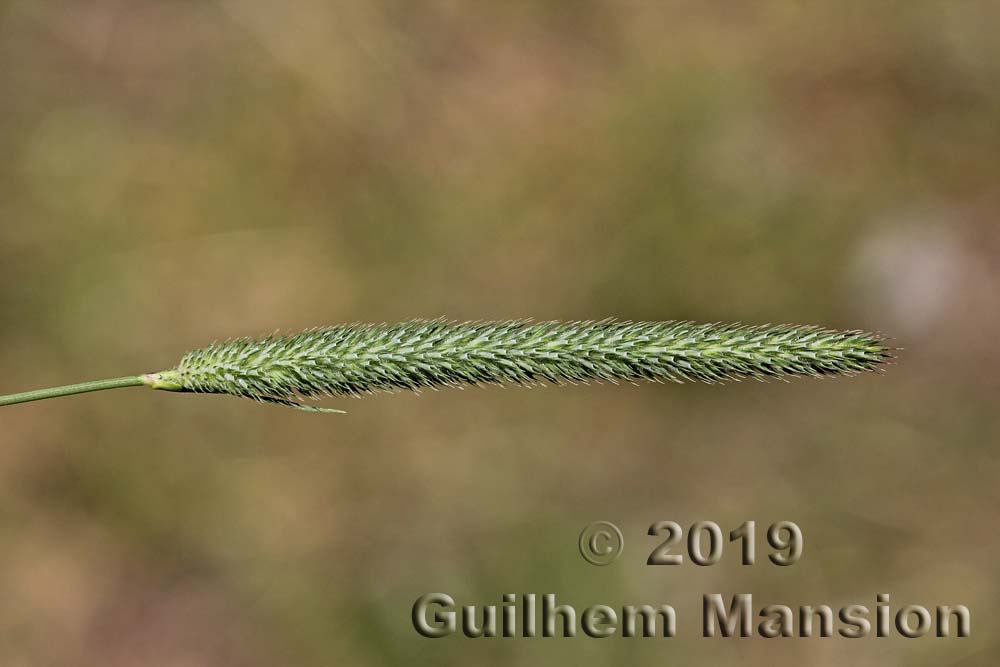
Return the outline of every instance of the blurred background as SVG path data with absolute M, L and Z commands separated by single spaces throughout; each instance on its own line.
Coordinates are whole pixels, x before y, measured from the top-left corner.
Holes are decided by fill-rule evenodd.
M 604 318 L 806 323 L 884 331 L 906 349 L 889 373 L 842 380 L 737 385 L 483 389 L 330 401 L 348 416 L 311 415 L 230 398 L 119 391 L 6 408 L 0 418 L 0 663 L 7 665 L 451 665 L 680 663 L 767 665 L 987 665 L 1000 659 L 998 510 L 1000 212 L 1000 5 L 982 2 L 762 4 L 752 7 L 710 2 L 426 2 L 7 0 L 0 13 L 0 393 L 168 368 L 187 350 L 220 338 L 337 323 L 413 318 Z M 410 625 L 411 604 L 427 592 L 448 592 L 461 603 L 497 603 L 504 592 L 552 592 L 573 605 L 671 603 L 679 613 L 679 637 L 673 640 L 422 640 Z M 755 604 L 875 604 L 875 593 L 889 592 L 895 604 L 967 604 L 974 620 L 971 639 L 713 640 L 699 638 L 701 594 L 754 592 Z M 794 520 L 805 531 L 805 554 L 793 568 L 741 567 L 734 549 L 716 567 L 646 567 L 649 523 L 715 520 L 728 532 L 744 521 Z M 611 567 L 595 568 L 579 557 L 576 540 L 583 525 L 612 519 L 625 530 L 625 555 Z

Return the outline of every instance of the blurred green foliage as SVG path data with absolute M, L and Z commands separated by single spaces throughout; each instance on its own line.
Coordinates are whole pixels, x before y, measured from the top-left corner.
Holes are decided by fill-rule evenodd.
M 0 415 L 0 661 L 4 664 L 184 665 L 577 664 L 670 660 L 696 664 L 991 664 L 1000 651 L 987 629 L 997 610 L 998 352 L 1000 125 L 1000 7 L 984 2 L 758 4 L 617 2 L 544 3 L 175 1 L 0 2 L 0 392 L 168 367 L 185 350 L 218 338 L 350 321 L 527 317 L 784 321 L 885 330 L 907 350 L 884 378 L 760 385 L 444 392 L 340 402 L 350 415 L 321 417 L 220 398 L 162 396 L 138 390 L 9 408 Z M 965 603 L 973 609 L 973 638 L 962 641 L 710 641 L 696 637 L 701 593 L 744 591 L 773 602 L 869 603 L 877 591 L 922 604 Z M 495 601 L 505 592 L 554 592 L 577 606 L 668 601 L 679 608 L 681 637 L 671 641 L 422 641 L 409 625 L 412 601 L 435 590 L 469 603 Z M 645 566 L 645 526 L 656 521 L 798 521 L 807 536 L 804 560 L 788 570 L 733 565 L 670 571 Z M 615 519 L 626 531 L 626 555 L 613 567 L 592 569 L 575 552 L 578 531 L 595 519 Z

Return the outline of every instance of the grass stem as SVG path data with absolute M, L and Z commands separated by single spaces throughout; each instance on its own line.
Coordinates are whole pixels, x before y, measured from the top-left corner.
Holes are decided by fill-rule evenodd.
M 46 399 L 112 389 L 146 385 L 143 376 L 128 376 L 117 378 L 92 381 L 69 385 L 42 389 L 7 395 L 0 395 L 0 406 L 10 405 Z

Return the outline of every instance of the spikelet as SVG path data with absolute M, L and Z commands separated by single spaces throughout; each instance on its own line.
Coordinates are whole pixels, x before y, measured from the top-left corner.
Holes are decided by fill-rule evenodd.
M 186 353 L 175 369 L 145 376 L 144 383 L 156 389 L 233 395 L 310 410 L 327 411 L 298 404 L 298 399 L 332 395 L 359 395 L 379 391 L 418 390 L 422 388 L 490 384 L 534 385 L 548 383 L 665 381 L 719 383 L 730 381 L 807 376 L 851 375 L 875 369 L 892 358 L 893 349 L 878 335 L 857 331 L 838 331 L 812 326 L 777 325 L 755 326 L 677 322 L 625 322 L 617 320 L 531 323 L 523 321 L 453 323 L 439 320 L 417 320 L 391 325 L 353 324 L 314 329 L 295 334 L 230 340 Z

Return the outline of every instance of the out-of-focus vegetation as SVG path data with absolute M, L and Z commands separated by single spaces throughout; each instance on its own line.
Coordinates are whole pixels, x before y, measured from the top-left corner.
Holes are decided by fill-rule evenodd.
M 348 416 L 315 416 L 223 398 L 164 396 L 137 390 L 7 408 L 0 415 L 0 661 L 4 664 L 155 665 L 608 664 L 658 660 L 694 664 L 791 665 L 990 664 L 1000 655 L 989 628 L 998 608 L 998 289 L 1000 285 L 1000 54 L 998 5 L 982 2 L 764 4 L 600 2 L 173 2 L 0 2 L 0 392 L 168 367 L 185 350 L 216 338 L 356 320 L 534 317 L 787 321 L 884 330 L 907 350 L 885 377 L 727 387 L 663 386 L 445 392 L 342 401 Z M 679 608 L 681 637 L 673 640 L 425 641 L 410 628 L 410 607 L 418 594 L 446 591 L 465 603 L 498 601 L 503 592 L 554 592 L 573 604 L 668 602 Z M 966 640 L 699 640 L 701 593 L 752 592 L 764 602 L 873 605 L 878 591 L 908 603 L 966 603 L 973 611 L 973 637 Z M 659 519 L 720 522 L 796 520 L 806 533 L 806 555 L 794 567 L 649 568 L 645 527 Z M 626 531 L 626 554 L 614 567 L 592 568 L 575 552 L 578 530 L 594 519 L 615 519 Z

